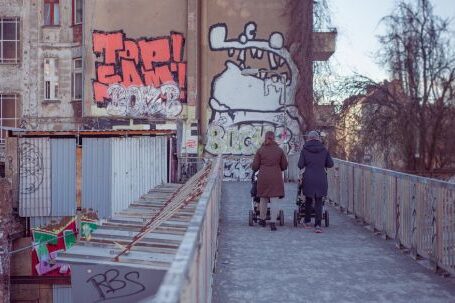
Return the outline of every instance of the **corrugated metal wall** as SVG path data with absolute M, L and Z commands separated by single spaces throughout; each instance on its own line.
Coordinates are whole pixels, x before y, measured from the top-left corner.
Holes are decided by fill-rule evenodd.
M 100 217 L 109 217 L 115 212 L 127 208 L 129 204 L 150 189 L 167 181 L 168 170 L 167 137 L 163 136 L 154 137 L 140 136 L 141 137 L 115 138 L 84 138 L 82 156 L 82 207 L 97 210 Z M 76 206 L 76 139 L 22 138 L 19 140 L 20 160 L 20 216 L 27 217 L 48 217 L 71 216 L 75 214 Z M 36 226 L 42 222 L 47 222 L 47 218 L 35 218 L 32 225 Z
M 100 217 L 105 218 L 110 216 L 117 211 L 127 208 L 130 203 L 152 188 L 167 181 L 167 137 L 163 136 L 154 137 L 142 136 L 141 137 L 88 139 L 84 139 L 83 143 L 82 172 L 82 207 L 97 210 Z
M 129 138 L 112 138 L 112 213 L 127 208 L 129 204 L 150 189 L 161 183 L 167 182 L 167 137 L 131 137 Z
M 53 288 L 53 303 L 71 303 L 73 302 L 72 293 L 72 289 L 71 287 L 67 287 L 60 285 L 54 285 Z
M 82 157 L 82 208 L 91 208 L 98 211 L 98 215 L 101 217 L 106 217 L 111 215 L 111 187 L 112 167 L 111 163 L 112 159 L 112 153 L 111 138 L 84 138 L 82 144 L 83 148 Z
M 70 216 L 75 214 L 76 206 L 76 141 L 75 137 L 70 139 L 51 139 L 51 154 L 52 202 L 51 216 Z
M 19 138 L 19 168 L 20 174 L 19 197 L 19 215 L 23 217 L 40 216 L 49 216 L 51 213 L 51 179 L 50 142 L 50 138 Z

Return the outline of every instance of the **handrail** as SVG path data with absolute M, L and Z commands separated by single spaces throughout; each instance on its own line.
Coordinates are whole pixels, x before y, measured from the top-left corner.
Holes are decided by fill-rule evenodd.
M 424 183 L 433 184 L 437 184 L 442 186 L 455 187 L 455 183 L 453 183 L 442 180 L 415 175 L 391 170 L 377 167 L 369 165 L 351 162 L 345 160 L 335 159 L 336 163 L 343 163 L 350 166 L 357 167 L 388 175 L 402 178 L 406 178 Z
M 455 184 L 443 181 L 389 170 L 361 164 L 335 159 L 335 169 L 328 170 L 329 188 L 328 198 L 346 212 L 352 214 L 388 237 L 395 240 L 398 246 L 409 249 L 411 254 L 415 259 L 419 256 L 429 259 L 434 269 L 441 268 L 455 275 Z
M 217 238 L 222 176 L 222 158 L 219 156 L 212 167 L 211 173 L 207 182 L 206 187 L 197 204 L 195 212 L 173 261 L 153 301 L 161 303 L 194 302 L 211 302 L 212 294 L 212 274 L 215 261 L 215 255 L 217 247 Z

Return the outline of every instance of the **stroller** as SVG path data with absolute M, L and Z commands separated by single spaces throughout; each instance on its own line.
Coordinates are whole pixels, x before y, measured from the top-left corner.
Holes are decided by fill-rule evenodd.
M 293 221 L 294 227 L 297 227 L 305 216 L 306 209 L 305 202 L 305 197 L 302 192 L 303 188 L 303 176 L 301 173 L 298 183 L 298 187 L 296 201 L 297 209 L 294 210 L 294 216 Z M 322 219 L 324 222 L 326 227 L 330 226 L 329 225 L 329 213 L 327 209 L 326 211 L 325 203 L 326 197 L 323 197 L 322 202 Z M 313 206 L 312 208 L 311 214 L 311 218 L 315 218 L 315 212 Z
M 260 217 L 259 205 L 260 199 L 257 195 L 257 172 L 253 172 L 251 181 L 252 183 L 251 192 L 250 190 L 251 196 L 251 208 L 249 211 L 249 226 L 254 226 L 255 222 L 257 224 Z M 284 226 L 284 213 L 282 209 L 280 209 L 278 215 L 277 220 L 280 226 Z M 266 220 L 270 220 L 270 207 L 268 207 L 267 210 Z

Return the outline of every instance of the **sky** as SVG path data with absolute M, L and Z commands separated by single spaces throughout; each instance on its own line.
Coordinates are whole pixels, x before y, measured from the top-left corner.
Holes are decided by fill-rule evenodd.
M 396 0 L 328 0 L 333 25 L 337 28 L 338 33 L 336 51 L 331 60 L 336 70 L 340 75 L 345 76 L 349 75 L 355 72 L 368 76 L 376 81 L 382 81 L 387 78 L 387 73 L 384 68 L 376 64 L 374 56 L 379 47 L 377 36 L 383 32 L 384 27 L 379 24 L 382 17 L 390 14 L 395 6 Z M 433 0 L 432 2 L 436 14 L 444 18 L 452 18 L 452 29 L 455 29 L 455 0 Z

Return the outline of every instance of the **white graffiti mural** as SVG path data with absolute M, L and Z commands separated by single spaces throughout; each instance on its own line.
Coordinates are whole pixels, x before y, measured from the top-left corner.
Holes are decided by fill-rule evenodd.
M 208 127 L 206 151 L 212 154 L 226 154 L 240 156 L 225 162 L 225 168 L 224 175 L 226 180 L 248 180 L 251 176 L 250 166 L 251 162 L 250 157 L 241 157 L 253 155 L 262 142 L 264 133 L 268 131 L 275 131 L 277 142 L 289 153 L 297 152 L 300 146 L 299 125 L 302 121 L 293 102 L 297 83 L 299 79 L 299 73 L 297 68 L 284 44 L 284 39 L 282 34 L 278 32 L 271 33 L 268 39 L 260 39 L 256 37 L 257 25 L 253 22 L 249 22 L 244 26 L 244 30 L 237 38 L 229 39 L 227 24 L 215 24 L 210 29 L 209 44 L 212 51 L 227 51 L 227 57 L 224 68 L 221 72 L 213 78 L 209 103 L 211 114 Z M 260 66 L 252 69 L 251 66 Z M 269 65 L 264 68 L 264 63 Z
M 242 181 L 251 180 L 252 174 L 251 166 L 252 160 L 251 158 L 240 158 L 236 159 L 224 159 L 224 181 Z
M 108 95 L 111 101 L 107 106 L 107 111 L 109 115 L 124 116 L 150 116 L 161 115 L 167 117 L 176 117 L 182 112 L 182 103 L 179 101 L 180 91 L 177 85 L 173 84 L 165 84 L 158 88 L 151 86 L 131 86 L 127 88 L 119 84 L 114 84 L 109 86 L 108 91 Z
M 236 39 L 228 39 L 228 33 L 226 24 L 217 24 L 211 27 L 209 40 L 211 51 L 227 51 L 228 57 L 234 57 L 238 53 L 236 60 L 226 59 L 224 70 L 213 78 L 209 103 L 212 112 L 208 128 L 208 140 L 205 149 L 212 154 L 252 155 L 260 145 L 264 132 L 271 130 L 276 133 L 277 141 L 290 153 L 297 151 L 300 145 L 299 136 L 299 117 L 297 109 L 293 104 L 296 85 L 299 75 L 297 68 L 284 44 L 283 34 L 276 32 L 272 33 L 268 39 L 256 39 L 256 32 L 257 27 L 254 22 L 250 22 L 245 25 L 243 33 Z M 250 69 L 248 64 L 261 64 L 264 54 L 268 60 L 269 68 Z

